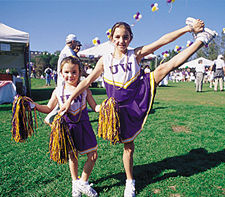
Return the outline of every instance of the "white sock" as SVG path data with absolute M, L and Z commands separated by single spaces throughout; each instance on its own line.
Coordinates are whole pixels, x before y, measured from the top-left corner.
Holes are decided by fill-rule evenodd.
M 89 183 L 88 181 L 84 181 L 80 179 L 81 180 L 79 180 L 81 184 L 86 185 L 90 184 Z
M 75 184 L 79 181 L 77 180 L 72 180 L 72 183 Z
M 135 185 L 135 180 L 134 179 L 130 179 L 128 180 L 127 178 L 126 183 L 126 184 L 130 184 Z

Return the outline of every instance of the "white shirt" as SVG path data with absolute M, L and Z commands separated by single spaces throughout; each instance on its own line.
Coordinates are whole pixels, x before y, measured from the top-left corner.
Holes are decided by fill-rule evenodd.
M 91 74 L 91 73 L 93 70 L 94 69 L 88 68 L 86 72 L 87 74 Z
M 214 61 L 214 64 L 216 64 L 216 69 L 223 69 L 221 68 L 225 67 L 224 61 L 222 59 L 218 59 Z
M 51 72 L 52 74 L 52 69 L 48 67 L 47 67 L 44 72 L 45 73 L 47 73 L 48 68 Z
M 128 50 L 128 54 L 123 56 L 121 59 L 119 59 L 113 58 L 112 54 L 103 55 L 104 73 L 103 77 L 105 82 L 106 81 L 109 84 L 114 85 L 114 81 L 116 85 L 124 88 L 125 89 L 134 81 L 135 81 L 140 74 L 140 67 L 137 62 L 136 59 L 136 57 L 134 53 L 134 50 Z M 127 74 L 126 71 L 126 66 L 127 68 Z M 112 68 L 109 67 L 113 66 L 112 67 Z M 113 71 L 113 75 L 112 73 Z
M 76 115 L 81 111 L 79 110 L 82 110 L 87 107 L 86 106 L 87 90 L 84 91 L 84 92 L 80 94 L 77 98 L 72 101 L 69 110 L 68 108 L 68 112 L 69 112 L 75 116 Z M 71 92 L 66 89 L 64 89 L 64 86 L 57 86 L 55 90 L 56 96 L 58 100 L 59 106 L 62 106 L 64 104 L 71 94 Z
M 58 79 L 57 80 L 57 85 L 62 85 L 63 79 L 60 73 L 60 65 L 62 61 L 65 57 L 72 56 L 76 56 L 76 54 L 67 44 L 62 50 L 60 53 L 57 66 Z
M 200 72 L 204 73 L 205 71 L 205 66 L 202 62 L 200 65 L 199 63 L 196 67 L 196 72 Z

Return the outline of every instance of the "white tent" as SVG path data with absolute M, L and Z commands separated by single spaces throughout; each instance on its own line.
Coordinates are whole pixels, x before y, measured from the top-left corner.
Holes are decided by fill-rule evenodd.
M 25 32 L 17 30 L 6 25 L 2 23 L 0 23 L 0 42 L 7 42 L 24 43 L 29 43 L 29 34 Z
M 204 65 L 206 66 L 210 66 L 214 64 L 214 61 L 212 61 L 202 57 L 196 59 L 185 63 L 181 66 L 178 68 L 184 68 L 188 67 L 189 68 L 194 68 L 198 65 L 198 61 L 201 60 L 202 60 Z
M 107 53 L 113 53 L 114 49 L 114 48 L 113 44 L 109 41 L 103 43 L 87 49 L 83 50 L 79 52 L 78 51 L 78 56 L 81 57 L 92 57 L 97 58 L 102 56 Z M 148 54 L 150 55 L 145 56 L 145 59 L 150 59 L 157 58 L 157 56 L 153 54 Z M 132 49 L 134 48 L 128 47 L 128 49 Z
M 30 88 L 28 75 L 27 70 L 27 66 L 29 62 L 29 33 L 17 30 L 6 25 L 2 23 L 0 23 L 0 68 L 3 69 L 11 68 L 16 69 L 18 73 L 19 73 L 24 77 L 25 81 L 25 94 L 30 94 Z
M 112 43 L 109 41 L 103 43 L 90 48 L 83 50 L 79 52 L 78 51 L 78 56 L 81 57 L 93 57 L 97 58 L 100 57 L 106 53 L 109 53 L 114 51 L 114 47 Z

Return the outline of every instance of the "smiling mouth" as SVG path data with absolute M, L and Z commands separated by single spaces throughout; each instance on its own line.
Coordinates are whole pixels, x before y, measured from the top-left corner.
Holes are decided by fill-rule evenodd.
M 126 46 L 124 45 L 117 45 L 120 47 L 124 48 Z

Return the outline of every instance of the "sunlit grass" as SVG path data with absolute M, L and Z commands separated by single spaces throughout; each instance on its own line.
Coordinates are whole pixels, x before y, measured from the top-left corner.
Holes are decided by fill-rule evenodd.
M 198 196 L 206 197 L 211 196 L 225 196 L 225 149 L 224 151 L 225 133 L 225 92 L 214 92 L 204 84 L 203 93 L 195 93 L 194 83 L 170 83 L 168 87 L 159 87 L 153 108 L 140 135 L 135 139 L 134 168 L 134 176 L 136 180 L 136 186 L 137 196 L 157 196 L 162 197 L 169 196 L 183 196 L 187 197 Z M 11 138 L 11 126 L 10 122 L 11 118 L 11 104 L 0 105 L 0 131 L 1 137 L 0 144 L 1 162 L 0 160 L 1 171 L 0 192 L 1 196 L 58 196 L 62 197 L 71 196 L 71 179 L 68 165 L 58 165 L 49 159 L 48 147 L 50 130 L 49 126 L 45 125 L 43 122 L 45 115 L 41 114 L 38 121 L 39 127 L 36 133 L 24 143 L 20 143 L 16 144 Z M 99 147 L 98 152 L 99 156 L 89 181 L 94 183 L 94 187 L 98 192 L 100 196 L 108 197 L 111 196 L 123 196 L 125 181 L 125 177 L 122 160 L 123 144 L 114 146 L 103 140 L 97 137 Z M 34 99 L 41 103 L 46 103 L 54 87 L 45 87 L 42 82 L 37 81 L 35 86 L 32 90 Z M 98 104 L 106 98 L 105 89 L 92 89 L 93 94 Z M 89 116 L 94 130 L 97 134 L 98 114 L 90 111 Z M 79 172 L 81 173 L 84 164 L 86 160 L 86 156 L 79 156 Z

